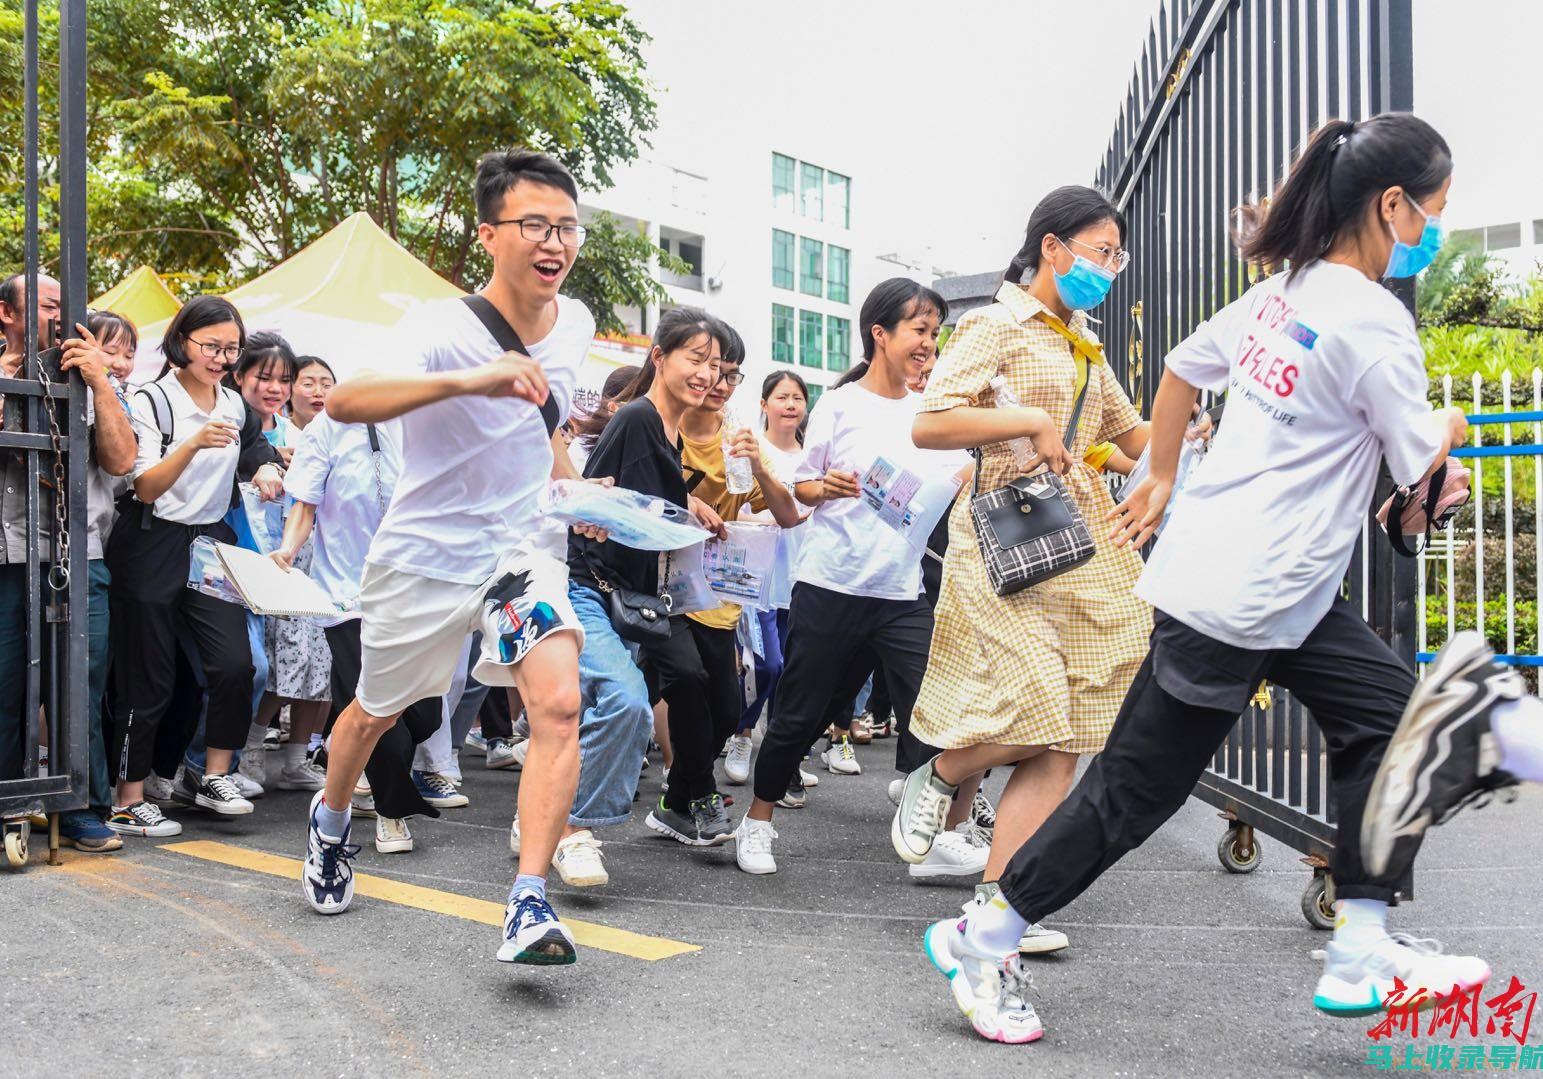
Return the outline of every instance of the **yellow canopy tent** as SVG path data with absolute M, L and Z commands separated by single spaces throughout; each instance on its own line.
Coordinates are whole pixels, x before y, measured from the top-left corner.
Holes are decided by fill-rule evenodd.
M 90 308 L 112 311 L 130 320 L 138 328 L 167 321 L 183 306 L 155 270 L 143 264 L 90 303 Z
M 248 332 L 270 331 L 282 334 L 298 354 L 321 356 L 341 379 L 364 368 L 391 369 L 397 348 L 391 330 L 408 310 L 423 302 L 462 295 L 461 290 L 435 273 L 382 230 L 367 213 L 359 211 L 285 261 L 225 294 L 241 313 Z M 607 374 L 621 362 L 639 362 L 620 356 L 615 343 L 597 339 L 579 374 L 580 408 L 587 389 L 597 394 Z M 164 362 L 158 346 L 170 317 L 141 327 L 141 342 L 133 382 L 153 380 Z

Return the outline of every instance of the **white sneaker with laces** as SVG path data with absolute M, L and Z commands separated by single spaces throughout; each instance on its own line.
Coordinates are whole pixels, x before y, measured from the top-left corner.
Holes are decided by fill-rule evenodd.
M 966 943 L 962 920 L 955 918 L 934 923 L 924 934 L 924 951 L 935 968 L 949 978 L 953 998 L 979 1035 L 986 1039 L 1011 1044 L 1023 1044 L 1043 1038 L 1043 1027 L 1028 995 L 1033 984 L 1017 953 L 1004 957 L 975 952 Z
M 819 755 L 830 773 L 841 775 L 861 775 L 861 768 L 849 737 L 844 737 L 831 744 Z
M 990 844 L 980 840 L 971 822 L 966 821 L 955 830 L 938 834 L 924 861 L 908 866 L 909 875 L 914 879 L 921 880 L 977 876 L 984 871 L 989 856 Z
M 734 785 L 743 785 L 749 778 L 753 746 L 753 740 L 750 734 L 732 736 L 728 743 L 724 769 L 728 782 Z
M 303 760 L 296 765 L 285 767 L 280 773 L 275 786 L 281 790 L 321 791 L 326 787 L 326 773 L 309 760 Z
M 816 787 L 819 783 L 819 777 L 814 773 L 804 768 L 800 765 L 799 772 L 800 778 L 803 784 L 807 788 Z
M 247 746 L 242 752 L 237 774 L 243 776 L 260 789 L 269 782 L 266 767 L 266 755 L 260 743 L 257 747 Z
M 915 865 L 923 862 L 943 827 L 957 789 L 936 774 L 935 761 L 930 761 L 908 775 L 903 782 L 900 801 L 892 820 L 891 835 L 893 848 L 903 861 Z
M 1019 954 L 1036 955 L 1047 954 L 1066 949 L 1069 945 L 1069 940 L 1063 932 L 1046 927 L 1039 923 L 1033 923 L 1028 926 L 1020 939 Z M 1001 892 L 999 884 L 993 881 L 977 884 L 974 896 L 961 908 L 968 915 L 975 905 L 988 902 Z M 977 835 L 986 837 L 988 847 L 990 830 L 981 828 L 977 825 L 975 829 Z
M 195 805 L 221 815 L 247 815 L 253 812 L 253 804 L 242 796 L 232 778 L 225 774 L 206 774 L 199 785 L 194 801 Z
M 488 739 L 485 745 L 486 764 L 487 769 L 506 769 L 519 767 L 522 763 L 517 756 L 517 749 L 506 740 L 500 738 Z
M 375 827 L 375 845 L 377 852 L 384 854 L 406 852 L 413 850 L 413 838 L 406 820 L 402 819 L 377 816 Z
M 777 870 L 776 862 L 772 852 L 772 842 L 778 836 L 770 821 L 758 821 L 746 816 L 742 820 L 734 833 L 737 864 L 741 870 L 754 875 L 774 874 Z
M 251 800 L 264 796 L 265 791 L 264 786 L 238 771 L 229 774 L 231 778 L 242 797 Z
M 519 769 L 523 769 L 527 756 L 529 748 L 529 739 L 525 738 L 520 740 L 513 745 L 514 768 Z
M 516 816 L 512 822 L 509 842 L 509 846 L 512 854 L 517 857 L 520 854 L 521 846 L 521 839 L 518 819 Z
M 182 831 L 181 824 L 165 817 L 158 806 L 150 802 L 142 800 L 126 807 L 115 807 L 106 824 L 117 835 L 159 838 L 179 835 Z
M 601 842 L 594 837 L 591 831 L 584 829 L 562 839 L 553 857 L 552 864 L 565 884 L 574 887 L 595 887 L 607 884 L 610 878 L 600 855 Z
M 1491 972 L 1488 964 L 1478 957 L 1443 954 L 1440 941 L 1398 933 L 1383 937 L 1370 947 L 1357 949 L 1330 941 L 1324 950 L 1312 953 L 1326 962 L 1312 1001 L 1321 1012 L 1338 1017 L 1364 1016 L 1381 1012 L 1394 991 L 1394 978 L 1400 979 L 1408 988 L 1400 1001 L 1410 1005 L 1422 1000 L 1434 1006 L 1487 982 Z
M 168 803 L 172 802 L 173 781 L 162 777 L 152 772 L 144 780 L 143 795 L 144 799 L 156 803 Z

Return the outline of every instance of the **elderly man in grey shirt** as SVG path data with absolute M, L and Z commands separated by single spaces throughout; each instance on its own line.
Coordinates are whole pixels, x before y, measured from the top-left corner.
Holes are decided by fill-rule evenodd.
M 103 555 L 103 532 L 112 525 L 112 477 L 128 474 L 135 456 L 136 440 L 119 397 L 108 376 L 108 361 L 86 328 L 77 327 L 79 335 L 63 342 L 60 367 L 79 372 L 89 391 L 88 408 L 92 459 L 88 468 L 88 623 L 89 809 L 63 814 L 60 823 L 61 840 L 82 850 L 96 852 L 119 849 L 122 841 L 101 822 L 110 810 L 110 793 L 101 707 L 108 664 L 108 575 Z M 0 715 L 0 779 L 19 777 L 23 771 L 27 658 L 26 591 L 27 587 L 26 468 L 22 454 L 5 453 L 0 495 Z M 0 373 L 13 377 L 21 369 L 25 348 L 26 282 L 21 274 L 0 281 L 0 328 L 5 338 Z M 53 278 L 39 275 L 35 303 L 39 328 L 59 319 L 59 284 Z M 40 532 L 37 557 L 46 564 L 52 560 L 53 491 L 43 488 L 39 518 Z M 6 429 L 21 425 L 20 401 L 10 401 L 3 412 Z

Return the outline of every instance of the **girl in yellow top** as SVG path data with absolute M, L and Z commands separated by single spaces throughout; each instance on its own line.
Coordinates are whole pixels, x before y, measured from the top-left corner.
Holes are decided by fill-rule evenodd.
M 742 711 L 737 635 L 741 607 L 726 602 L 715 609 L 672 617 L 669 641 L 643 646 L 642 661 L 652 688 L 669 704 L 669 736 L 673 752 L 666 791 L 645 821 L 649 828 L 689 846 L 725 843 L 733 832 L 714 777 L 714 762 L 737 727 Z M 745 428 L 733 434 L 733 454 L 750 459 L 754 482 L 749 492 L 738 494 L 727 491 L 723 427 L 728 399 L 743 379 L 744 343 L 733 328 L 720 324 L 724 337 L 718 377 L 701 405 L 686 412 L 681 419 L 682 470 L 695 507 L 703 503 L 724 521 L 734 521 L 745 504 L 757 511 L 769 509 L 780 526 L 794 527 L 801 517 L 792 495 L 773 475 L 753 432 Z
M 1083 311 L 1096 305 L 1125 263 L 1123 218 L 1100 192 L 1071 185 L 1051 192 L 1036 208 L 993 306 L 964 315 L 938 363 L 913 430 L 916 444 L 939 449 L 980 448 L 980 490 L 996 490 L 1020 473 L 1008 441 L 1027 435 L 1037 451 L 1029 469 L 1047 466 L 1062 475 L 1098 545 L 1094 560 L 1070 572 L 1004 598 L 990 586 L 965 497 L 954 506 L 930 661 L 913 716 L 913 733 L 944 752 L 906 778 L 892 831 L 896 852 L 913 864 L 925 860 L 957 790 L 989 767 L 1014 766 L 997 808 L 996 832 L 981 891 L 989 895 L 1012 854 L 1067 795 L 1080 755 L 1100 752 L 1147 645 L 1151 610 L 1132 594 L 1142 564 L 1135 552 L 1114 547 L 1103 524 L 1114 505 L 1102 478 L 1083 459 L 1093 445 L 1110 440 L 1129 459 L 1140 457 L 1149 432 L 1103 359 Z M 1031 925 L 1025 950 L 1048 951 L 1066 947 L 1065 935 Z M 1023 407 L 997 408 L 990 382 L 1003 375 Z M 1071 445 L 1062 444 L 1083 385 L 1087 393 Z

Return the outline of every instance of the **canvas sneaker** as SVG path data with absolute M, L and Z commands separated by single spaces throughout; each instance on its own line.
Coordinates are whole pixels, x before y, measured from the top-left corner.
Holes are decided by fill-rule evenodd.
M 249 776 L 241 772 L 238 767 L 238 771 L 228 773 L 239 794 L 250 801 L 261 797 L 266 793 L 263 785 Z
M 1004 957 L 977 952 L 966 943 L 963 919 L 953 918 L 935 923 L 926 930 L 923 940 L 924 952 L 934 968 L 948 977 L 954 1001 L 981 1037 L 1009 1044 L 1023 1044 L 1039 1040 L 1045 1031 L 1029 997 L 1033 984 L 1017 953 Z
M 749 778 L 753 747 L 753 737 L 748 734 L 736 735 L 729 739 L 724 768 L 728 783 L 735 785 L 743 785 Z
M 942 831 L 957 788 L 937 777 L 934 760 L 913 771 L 904 780 L 899 803 L 892 821 L 891 835 L 893 847 L 902 860 L 912 864 L 920 864 L 925 860 L 938 834 Z
M 485 745 L 486 765 L 487 769 L 506 769 L 518 767 L 520 762 L 516 759 L 516 748 L 510 741 L 500 738 L 488 739 Z
M 1393 934 L 1366 948 L 1352 949 L 1330 940 L 1325 949 L 1312 953 L 1324 960 L 1324 970 L 1315 990 L 1313 1003 L 1321 1012 L 1338 1017 L 1355 1017 L 1378 1013 L 1395 990 L 1395 978 L 1408 988 L 1401 998 L 1412 1005 L 1419 1001 L 1431 1007 L 1485 983 L 1491 974 L 1488 964 L 1476 957 L 1444 954 L 1438 941 Z
M 115 808 L 107 820 L 107 827 L 119 835 L 161 838 L 182 834 L 181 824 L 164 816 L 160 808 L 154 803 L 142 800 L 128 806 Z
M 953 831 L 945 831 L 937 836 L 924 860 L 908 867 L 909 874 L 913 879 L 926 880 L 977 876 L 984 871 L 989 856 L 990 844 L 971 821 L 965 821 Z
M 360 846 L 348 844 L 352 824 L 344 828 L 341 836 L 322 835 L 317 824 L 317 810 L 324 793 L 318 790 L 313 797 L 308 815 L 307 852 L 301 875 L 302 890 L 308 902 L 318 913 L 329 915 L 342 913 L 350 905 L 354 892 L 353 872 L 351 862 L 359 854 Z
M 843 737 L 831 742 L 827 748 L 821 752 L 821 759 L 830 773 L 843 775 L 857 775 L 861 773 L 861 767 L 856 757 L 850 737 Z
M 413 850 L 414 841 L 406 819 L 377 816 L 375 823 L 375 849 L 381 854 L 409 852 Z
M 275 785 L 280 790 L 320 791 L 326 787 L 326 772 L 309 760 L 303 760 L 292 767 L 285 767 L 280 773 Z
M 609 877 L 600 853 L 601 844 L 587 828 L 561 839 L 553 857 L 552 864 L 564 883 L 572 887 L 595 887 L 607 884 Z
M 736 847 L 736 862 L 742 871 L 755 875 L 765 875 L 777 872 L 777 866 L 772 851 L 772 843 L 778 836 L 771 822 L 754 820 L 747 815 L 743 818 L 733 834 Z
M 150 801 L 160 803 L 170 803 L 173 799 L 173 781 L 162 777 L 152 772 L 146 777 L 143 787 L 144 798 Z
M 485 753 L 487 748 L 488 742 L 480 726 L 470 728 L 463 742 L 463 750 L 472 752 Z
M 971 818 L 979 828 L 989 835 L 994 832 L 996 817 L 994 807 L 983 791 L 978 788 L 972 800 L 971 807 Z
M 469 805 L 469 798 L 460 792 L 449 778 L 442 773 L 412 770 L 411 775 L 414 783 L 425 802 L 436 808 L 460 808 Z
M 260 789 L 269 782 L 266 766 L 266 755 L 260 743 L 254 746 L 249 745 L 243 749 L 236 773 L 244 777 Z
M 219 815 L 234 816 L 251 814 L 254 808 L 251 802 L 241 795 L 235 782 L 229 774 L 205 774 L 199 784 L 194 801 L 198 807 L 209 810 Z
M 1361 823 L 1361 856 L 1372 876 L 1384 875 L 1398 843 L 1416 843 L 1430 825 L 1443 823 L 1468 804 L 1487 801 L 1493 792 L 1517 785 L 1516 778 L 1499 768 L 1501 753 L 1490 727 L 1495 707 L 1517 700 L 1528 691 L 1516 671 L 1498 664 L 1482 635 L 1474 631 L 1462 631 L 1442 649 L 1415 690 L 1388 745 L 1369 792 Z
M 571 932 L 560 921 L 547 900 L 528 890 L 511 898 L 507 904 L 503 929 L 503 940 L 496 957 L 499 962 L 538 965 L 564 965 L 576 962 L 576 948 Z

